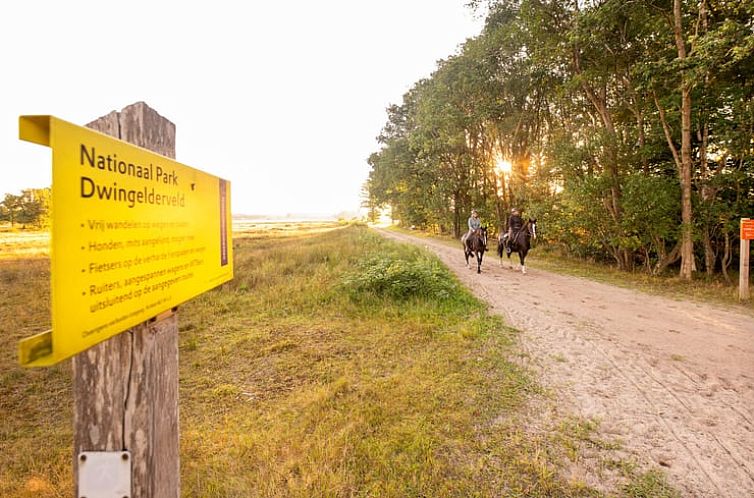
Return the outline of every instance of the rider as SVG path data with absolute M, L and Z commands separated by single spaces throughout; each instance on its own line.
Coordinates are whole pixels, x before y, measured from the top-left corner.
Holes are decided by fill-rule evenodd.
M 508 220 L 508 229 L 505 235 L 505 240 L 511 241 L 514 231 L 517 233 L 519 231 L 523 228 L 523 220 L 518 209 L 514 207 L 511 209 L 511 213 Z M 512 251 L 512 244 L 508 242 L 507 247 L 507 252 L 509 255 Z
M 474 230 L 481 228 L 481 221 L 477 212 L 475 208 L 471 210 L 471 215 L 468 219 L 468 229 L 467 233 L 462 236 L 462 242 L 464 242 Z

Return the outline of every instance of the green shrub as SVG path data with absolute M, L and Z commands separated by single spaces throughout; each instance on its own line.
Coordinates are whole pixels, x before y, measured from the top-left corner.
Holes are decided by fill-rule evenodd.
M 372 295 L 397 299 L 403 299 L 415 297 L 443 300 L 450 298 L 457 288 L 455 278 L 435 259 L 419 256 L 412 260 L 395 255 L 380 255 L 371 257 L 358 265 L 358 271 L 345 276 L 342 283 L 353 298 L 357 298 Z

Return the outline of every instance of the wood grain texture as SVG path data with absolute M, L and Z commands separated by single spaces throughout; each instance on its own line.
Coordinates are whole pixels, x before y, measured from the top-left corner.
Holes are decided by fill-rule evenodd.
M 132 498 L 178 498 L 180 494 L 178 384 L 178 317 L 174 314 L 162 320 L 142 324 L 93 347 L 73 358 L 74 396 L 74 460 L 80 451 L 112 451 L 129 450 L 132 454 Z M 114 111 L 90 123 L 88 127 L 169 157 L 175 158 L 175 125 L 142 102 L 125 107 L 120 113 Z M 74 477 L 78 473 L 74 463 Z

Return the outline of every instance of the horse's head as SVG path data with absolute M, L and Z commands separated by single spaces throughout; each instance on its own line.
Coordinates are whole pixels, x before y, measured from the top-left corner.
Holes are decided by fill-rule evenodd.
M 485 224 L 479 229 L 480 231 L 481 238 L 482 240 L 485 248 L 486 250 L 488 239 L 488 228 Z
M 486 225 L 479 228 L 474 229 L 471 233 L 467 239 L 467 243 L 473 239 L 473 241 L 479 241 L 483 246 L 483 250 L 486 250 L 488 237 L 488 229 Z
M 528 230 L 532 238 L 536 239 L 537 237 L 537 222 L 536 218 L 530 218 L 528 222 Z

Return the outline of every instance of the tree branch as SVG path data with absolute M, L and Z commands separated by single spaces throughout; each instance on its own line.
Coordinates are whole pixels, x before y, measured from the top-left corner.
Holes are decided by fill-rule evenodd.
M 682 166 L 682 162 L 675 144 L 673 143 L 672 132 L 666 118 L 665 110 L 661 105 L 654 90 L 652 90 L 652 95 L 657 108 L 658 109 L 665 136 L 677 167 L 680 173 Z

